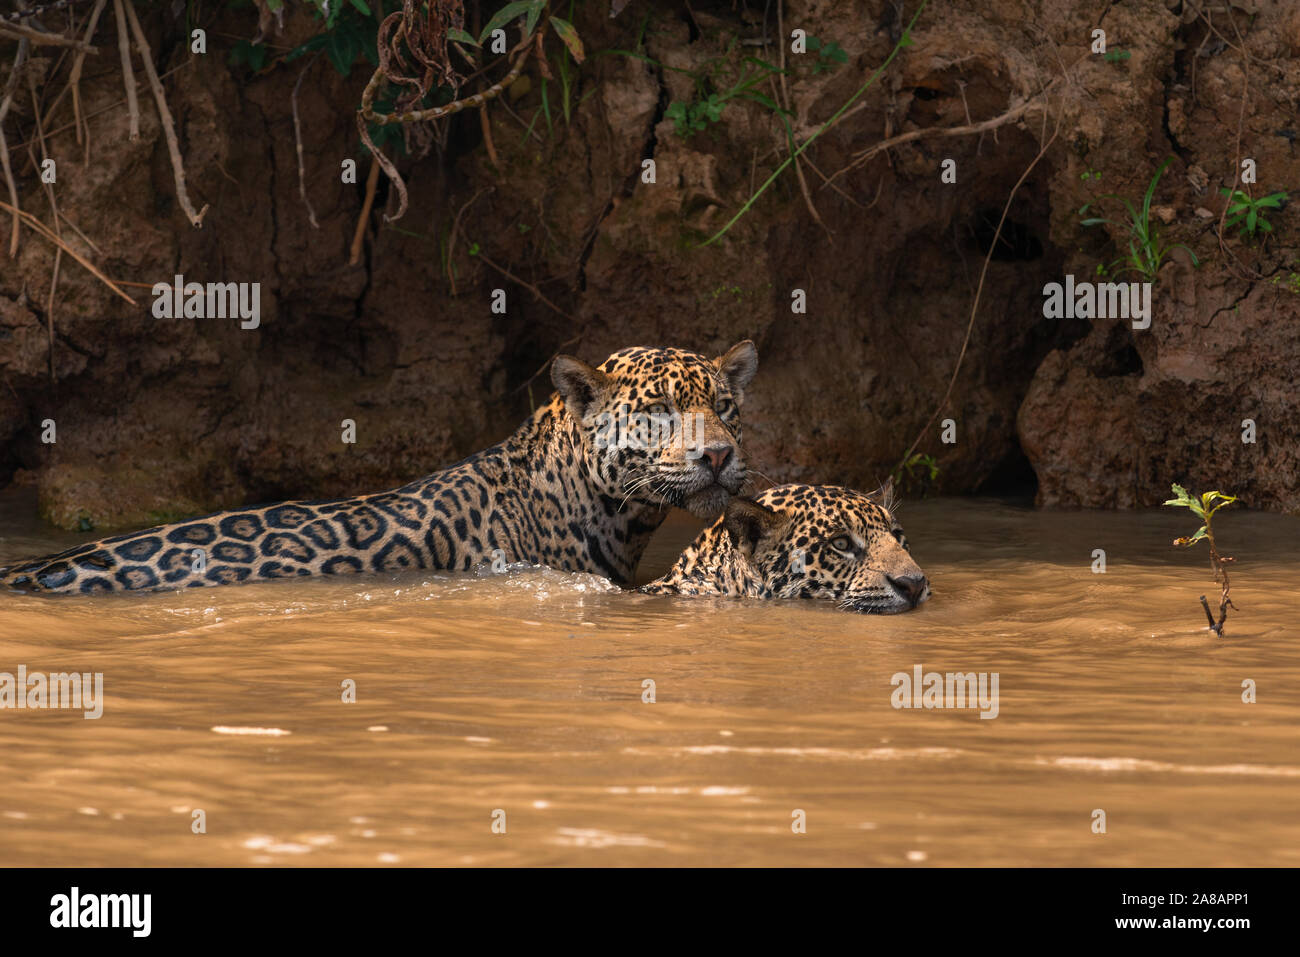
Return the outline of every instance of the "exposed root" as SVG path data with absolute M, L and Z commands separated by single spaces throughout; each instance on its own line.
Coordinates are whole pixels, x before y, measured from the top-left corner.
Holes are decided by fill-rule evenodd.
M 320 228 L 313 208 L 307 196 L 305 185 L 304 156 L 298 105 L 298 94 L 304 78 L 318 57 L 313 57 L 302 70 L 295 84 L 291 99 L 292 114 L 294 126 L 300 197 L 307 210 L 310 224 L 315 230 Z
M 395 222 L 405 214 L 408 204 L 408 191 L 395 166 L 373 143 L 368 130 L 368 123 L 383 126 L 435 120 L 458 112 L 469 107 L 480 106 L 499 95 L 517 79 L 533 48 L 534 38 L 526 38 L 510 52 L 516 55 L 511 69 L 502 80 L 480 93 L 434 108 L 383 115 L 374 111 L 374 99 L 386 78 L 387 63 L 384 43 L 380 44 L 381 65 L 372 76 L 364 91 L 357 117 L 358 128 L 363 142 L 378 160 L 381 168 L 398 192 L 398 209 L 393 216 L 384 215 L 385 222 Z M 544 23 L 535 35 L 539 40 L 547 29 Z
M 80 92 L 79 85 L 86 51 L 80 49 L 74 58 L 66 90 L 71 90 L 77 144 L 86 146 L 85 162 L 88 166 L 89 154 L 89 138 L 88 123 L 81 113 Z M 99 19 L 108 0 L 97 0 L 89 19 L 84 40 L 89 43 L 97 27 Z M 50 112 L 59 104 L 57 98 Z
M 357 221 L 350 250 L 349 265 L 355 266 L 360 262 L 367 222 L 372 210 L 377 188 L 378 176 L 380 169 L 379 154 L 375 152 L 367 178 L 363 206 Z
M 124 5 L 158 109 L 161 124 L 168 148 L 172 166 L 178 201 L 192 225 L 197 228 L 201 227 L 203 218 L 209 207 L 206 203 L 201 210 L 196 211 L 189 199 L 185 183 L 185 174 L 172 117 L 166 101 L 165 93 L 153 64 L 152 53 L 133 7 L 122 0 L 115 0 L 120 8 Z
M 833 245 L 833 233 L 825 223 L 816 208 L 796 149 L 788 121 L 786 121 L 787 139 L 790 153 L 794 163 L 796 177 L 807 209 L 814 220 L 825 231 L 828 241 Z M 773 80 L 772 84 L 778 94 L 781 107 L 789 112 L 790 100 L 785 69 L 786 62 L 785 53 L 785 46 L 783 42 L 778 44 L 780 51 L 779 85 Z M 777 1 L 778 36 L 784 37 L 783 1 Z
M 480 123 L 482 135 L 491 165 L 496 169 L 500 170 L 500 162 L 492 139 L 490 121 L 486 102 L 480 106 Z
M 0 97 L 0 167 L 3 171 L 11 201 L 8 206 L 13 212 L 13 217 L 9 251 L 10 258 L 14 258 L 17 254 L 19 243 L 19 198 L 11 167 L 9 150 L 3 132 L 3 122 L 12 104 L 14 92 L 19 74 L 28 52 L 27 40 L 20 40 L 11 73 L 6 84 L 4 92 Z
M 54 308 L 60 274 L 62 256 L 63 252 L 61 246 L 56 246 L 50 287 L 46 305 L 48 370 L 51 384 L 55 381 L 54 358 Z M 48 150 L 42 126 L 40 104 L 34 79 L 29 76 L 29 87 L 36 127 L 36 134 L 40 147 L 42 162 L 48 159 Z M 52 215 L 53 229 L 57 238 L 62 240 L 57 201 L 52 184 L 44 183 Z M 36 163 L 34 154 L 32 156 L 33 165 L 40 171 L 41 165 Z M 32 153 L 30 145 L 28 153 Z
M 826 185 L 830 184 L 840 176 L 865 164 L 880 153 L 900 145 L 927 137 L 952 137 L 981 134 L 1019 120 L 1031 111 L 1045 109 L 1045 105 L 1040 102 L 1061 78 L 1057 76 L 1039 93 L 1000 115 L 983 121 L 954 127 L 935 127 L 912 130 L 880 141 L 858 152 L 850 163 L 831 175 Z
M 139 110 L 135 79 L 131 62 L 129 43 L 129 34 L 123 0 L 114 0 L 118 37 L 118 46 L 121 63 L 129 113 L 129 139 L 135 142 L 139 137 Z
M 459 210 L 454 218 L 452 227 L 449 237 L 446 254 L 447 276 L 449 282 L 451 295 L 455 297 L 457 293 L 456 289 L 453 263 L 454 251 L 459 232 L 460 222 L 466 210 L 486 192 L 492 191 L 493 187 L 484 187 L 475 193 Z

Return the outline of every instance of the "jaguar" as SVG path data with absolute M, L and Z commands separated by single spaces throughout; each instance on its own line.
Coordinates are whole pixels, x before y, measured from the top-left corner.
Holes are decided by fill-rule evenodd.
M 873 495 L 837 486 L 781 485 L 749 498 L 732 498 L 722 515 L 696 538 L 666 575 L 640 587 L 647 594 L 702 595 L 772 599 L 821 599 L 833 601 L 840 609 L 871 614 L 889 614 L 911 610 L 930 597 L 929 581 L 911 555 L 903 529 L 894 515 L 893 491 L 888 484 Z
M 740 490 L 748 474 L 741 448 L 740 409 L 758 363 L 755 345 L 746 339 L 715 359 L 677 348 L 633 347 L 618 351 L 594 367 L 571 355 L 557 355 L 549 368 L 556 391 L 509 438 L 458 463 L 396 489 L 334 501 L 288 501 L 227 511 L 83 544 L 0 570 L 0 584 L 31 593 L 92 593 L 218 585 L 288 577 L 428 569 L 468 570 L 483 562 L 525 563 L 601 575 L 620 585 L 629 585 L 647 542 L 674 505 L 711 518 Z M 640 428 L 650 420 L 663 428 Z

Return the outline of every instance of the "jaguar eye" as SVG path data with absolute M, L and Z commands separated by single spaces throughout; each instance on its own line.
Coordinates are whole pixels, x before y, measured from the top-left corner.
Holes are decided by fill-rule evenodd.
M 853 547 L 849 538 L 845 536 L 838 536 L 831 541 L 832 548 L 850 555 L 853 551 Z
M 645 412 L 652 416 L 663 416 L 667 414 L 667 407 L 659 402 L 648 407 Z
M 725 416 L 729 414 L 734 410 L 735 406 L 732 400 L 725 398 L 721 398 L 716 401 L 714 407 L 715 412 L 720 416 Z
M 892 530 L 892 535 L 905 549 L 908 547 L 905 536 L 901 528 Z

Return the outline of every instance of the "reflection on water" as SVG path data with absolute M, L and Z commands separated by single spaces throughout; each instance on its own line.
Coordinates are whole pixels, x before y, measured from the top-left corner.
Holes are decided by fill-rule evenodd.
M 0 710 L 0 864 L 433 865 L 449 864 L 1300 865 L 1300 645 L 1296 640 L 1300 563 L 1295 518 L 1224 512 L 1220 539 L 1237 561 L 1227 640 L 1208 637 L 1197 596 L 1214 590 L 1205 556 L 1169 547 L 1187 520 L 1171 513 L 1036 512 L 980 499 L 906 503 L 900 516 L 935 594 L 917 613 L 861 617 L 810 602 L 766 603 L 622 594 L 598 578 L 531 569 L 480 577 L 442 574 L 298 581 L 158 594 L 53 599 L 0 595 L 0 670 L 103 672 L 106 702 L 99 721 L 73 711 Z M 890 677 L 918 666 L 938 672 L 998 672 L 999 716 L 982 721 L 977 710 L 894 710 Z M 86 538 L 41 531 L 28 520 L 28 499 L 0 502 L 0 563 Z M 668 525 L 642 567 L 643 579 L 661 573 L 695 529 L 685 518 Z M 1106 549 L 1107 574 L 1091 573 L 1094 548 Z M 1244 680 L 1257 683 L 1258 704 L 1241 702 Z M 1106 811 L 1106 834 L 1092 833 L 1094 809 Z M 203 810 L 207 833 L 191 833 L 195 810 Z M 806 834 L 791 832 L 795 811 L 805 812 Z M 356 703 L 342 703 L 346 680 L 355 682 Z M 505 811 L 506 833 L 493 833 L 496 810 Z

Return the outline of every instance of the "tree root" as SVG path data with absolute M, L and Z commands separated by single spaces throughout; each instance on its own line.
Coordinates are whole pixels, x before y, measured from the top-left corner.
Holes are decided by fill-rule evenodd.
M 438 107 L 392 114 L 382 114 L 374 112 L 374 100 L 386 77 L 382 66 L 375 71 L 364 90 L 357 118 L 358 128 L 363 142 L 379 162 L 381 168 L 398 192 L 398 209 L 393 216 L 384 215 L 385 222 L 394 222 L 403 217 L 408 207 L 408 190 L 394 164 L 374 144 L 369 134 L 368 123 L 383 126 L 429 121 L 451 115 L 470 107 L 480 106 L 498 96 L 518 78 L 533 48 L 535 40 L 529 36 L 511 51 L 516 56 L 511 69 L 503 79 L 482 92 Z M 547 29 L 544 23 L 535 35 L 539 41 Z
M 184 169 L 175 131 L 175 125 L 166 101 L 165 93 L 153 64 L 152 53 L 133 7 L 122 0 L 115 0 L 120 10 L 124 5 L 156 103 L 172 166 L 178 201 L 190 222 L 196 228 L 201 227 L 203 218 L 209 207 L 206 203 L 201 210 L 195 211 L 186 190 Z
M 377 189 L 378 175 L 381 165 L 378 153 L 373 153 L 373 158 L 370 170 L 367 177 L 363 206 L 358 217 L 350 250 L 349 265 L 355 266 L 359 263 L 363 246 L 366 226 L 372 209 Z
M 130 55 L 129 34 L 123 0 L 114 0 L 118 34 L 118 46 L 121 63 L 129 113 L 129 140 L 134 141 L 139 139 L 139 110 L 136 86 Z
M 313 64 L 317 57 L 313 57 L 302 70 L 296 83 L 291 98 L 291 107 L 294 126 L 300 197 L 307 210 L 310 224 L 315 230 L 320 228 L 313 208 L 307 196 L 305 184 L 304 157 L 300 118 L 298 108 L 298 94 L 303 80 Z

